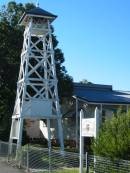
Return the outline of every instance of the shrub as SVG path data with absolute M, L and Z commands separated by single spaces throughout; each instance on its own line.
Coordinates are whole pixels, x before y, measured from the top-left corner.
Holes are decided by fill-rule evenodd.
M 99 129 L 99 134 L 97 138 L 97 139 L 94 140 L 92 145 L 92 149 L 96 155 L 99 155 L 107 157 L 114 159 L 116 158 L 119 159 L 129 159 L 130 157 L 130 111 L 127 113 L 121 113 L 121 111 L 118 111 L 116 115 L 117 116 L 113 116 L 112 119 L 107 119 L 103 124 L 100 130 Z

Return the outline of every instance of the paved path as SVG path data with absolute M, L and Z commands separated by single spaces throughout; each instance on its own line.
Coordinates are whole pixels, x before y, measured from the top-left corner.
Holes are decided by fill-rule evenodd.
M 13 167 L 10 165 L 2 161 L 0 161 L 0 173 L 25 173 L 25 171 L 24 170 Z

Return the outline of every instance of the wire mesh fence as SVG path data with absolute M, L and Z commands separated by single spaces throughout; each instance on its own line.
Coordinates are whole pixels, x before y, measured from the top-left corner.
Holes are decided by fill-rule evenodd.
M 21 167 L 25 168 L 28 172 L 43 173 L 72 173 L 78 173 L 79 171 L 79 158 L 80 158 L 78 153 L 67 152 L 63 152 L 58 150 L 49 150 L 46 148 L 41 148 L 29 146 L 25 146 L 18 150 L 16 144 L 13 144 L 9 145 L 8 143 L 0 141 L 0 159 L 2 158 L 6 160 L 11 164 L 16 165 L 19 167 Z M 88 155 L 87 156 L 83 155 L 84 161 L 83 168 L 84 166 L 83 173 L 130 173 L 130 161 L 122 160 L 113 160 L 103 157 Z
M 63 172 L 63 171 L 67 173 L 72 172 L 79 172 L 79 154 L 77 153 L 65 152 L 54 150 L 49 150 L 45 148 L 27 147 L 26 149 L 22 150 L 22 155 L 21 160 L 22 160 L 21 164 L 25 166 L 23 167 L 27 167 L 28 170 L 31 170 L 31 172 L 35 172 L 39 173 L 46 172 L 51 172 L 58 173 Z
M 67 152 L 63 152 L 55 150 L 49 150 L 44 148 L 30 147 L 25 148 L 27 149 L 22 150 L 23 159 L 22 160 L 22 165 L 25 165 L 25 167 L 33 172 L 41 173 L 45 172 L 64 173 L 78 173 L 79 171 L 79 158 L 80 158 L 78 153 Z M 107 158 L 103 157 L 88 155 L 87 156 L 83 155 L 84 161 L 83 168 L 84 166 L 83 173 L 109 173 L 130 173 L 130 161 L 122 160 L 111 160 Z
M 17 147 L 16 144 L 12 143 L 14 144 L 9 145 L 9 143 L 1 141 L 0 142 L 0 160 L 7 161 L 13 165 L 16 165 L 17 162 L 16 161 L 17 158 L 16 157 L 17 154 L 16 153 L 17 149 L 16 151 Z
M 104 157 L 94 156 L 89 155 L 87 159 L 88 168 L 87 173 L 89 173 L 91 171 L 97 173 L 130 173 L 130 161 L 122 160 L 113 159 L 109 159 Z
M 7 157 L 8 155 L 8 143 L 0 141 L 0 157 L 2 158 L 3 157 Z

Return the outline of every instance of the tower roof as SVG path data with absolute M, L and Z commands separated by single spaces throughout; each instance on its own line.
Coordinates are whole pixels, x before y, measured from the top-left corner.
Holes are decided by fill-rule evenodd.
M 19 21 L 19 24 L 23 24 L 22 23 L 26 18 L 28 16 L 34 16 L 37 17 L 35 16 L 40 17 L 44 17 L 52 20 L 50 21 L 53 21 L 57 16 L 53 14 L 38 7 L 35 8 L 25 12 Z
M 30 10 L 26 12 L 26 14 L 39 15 L 41 16 L 54 17 L 56 18 L 57 16 L 53 14 L 38 7 L 35 8 Z

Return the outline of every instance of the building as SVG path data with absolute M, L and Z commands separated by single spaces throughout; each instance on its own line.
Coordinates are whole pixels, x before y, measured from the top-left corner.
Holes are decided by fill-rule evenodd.
M 63 125 L 64 136 L 64 140 L 69 141 L 72 145 L 76 145 L 78 148 L 79 140 L 79 113 L 82 107 L 85 113 L 85 117 L 94 117 L 95 108 L 97 107 L 99 109 L 100 115 L 100 123 L 106 119 L 106 118 L 110 118 L 112 117 L 114 113 L 116 113 L 119 108 L 127 112 L 129 108 L 130 104 L 130 92 L 113 90 L 112 86 L 110 85 L 89 84 L 75 83 L 74 82 L 74 87 L 73 96 L 71 100 L 64 99 L 64 104 L 62 105 Z M 32 138 L 43 138 L 40 131 L 37 131 L 37 126 L 39 126 L 39 122 L 33 121 L 29 128 L 27 128 L 27 134 Z M 51 129 L 52 135 L 52 139 L 57 138 L 57 135 L 54 126 L 52 125 Z M 46 123 L 44 122 L 44 136 L 47 140 L 46 126 Z M 36 133 L 34 131 L 35 129 Z M 33 132 L 32 130 L 33 127 Z M 38 135 L 33 135 L 36 134 Z
M 95 108 L 97 107 L 100 113 L 100 125 L 106 118 L 110 118 L 114 115 L 113 114 L 117 112 L 117 110 L 122 109 L 122 110 L 127 112 L 129 108 L 130 102 L 130 92 L 123 91 L 119 91 L 113 90 L 112 86 L 110 85 L 91 84 L 74 83 L 74 91 L 73 98 L 75 101 L 73 107 L 74 112 L 73 114 L 69 113 L 65 116 L 67 117 L 68 116 L 69 117 L 68 120 L 65 118 L 67 122 L 63 124 L 67 124 L 68 128 L 67 127 L 64 127 L 64 131 L 65 137 L 69 139 L 73 139 L 76 143 L 76 146 L 78 146 L 79 140 L 79 112 L 81 109 L 81 107 L 84 111 L 86 119 L 87 117 L 89 118 L 94 117 Z M 68 129 L 72 132 L 70 134 L 68 130 Z

